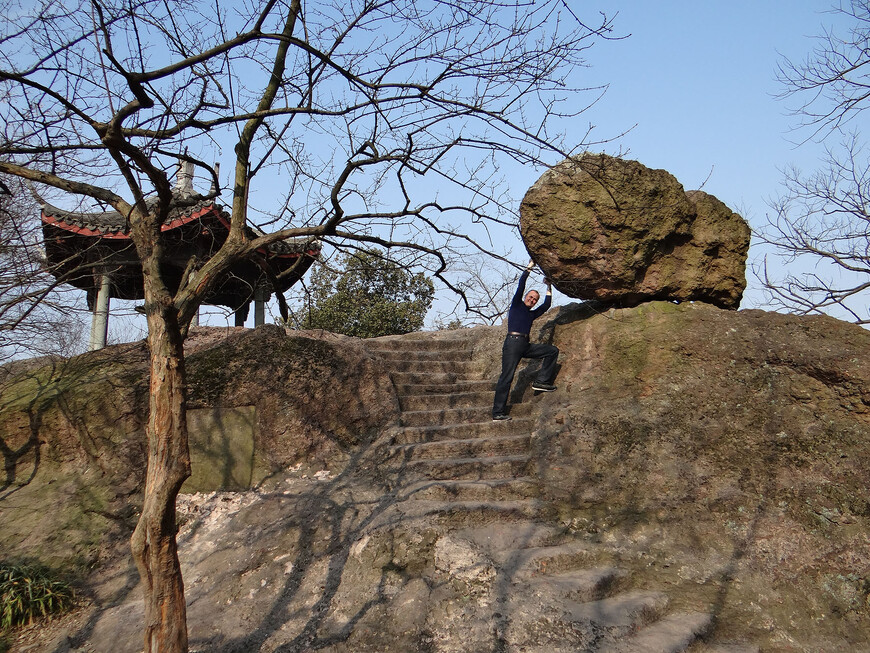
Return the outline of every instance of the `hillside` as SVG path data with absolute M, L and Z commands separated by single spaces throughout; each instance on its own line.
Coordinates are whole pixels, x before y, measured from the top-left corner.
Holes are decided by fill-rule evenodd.
M 179 502 L 179 539 L 188 603 L 192 651 L 548 651 L 870 651 L 870 470 L 870 332 L 830 318 L 788 316 L 758 311 L 724 311 L 704 304 L 656 302 L 618 311 L 578 304 L 553 310 L 537 322 L 541 337 L 562 349 L 556 393 L 534 396 L 531 371 L 521 368 L 512 397 L 512 422 L 493 423 L 488 418 L 504 330 L 485 327 L 363 341 L 320 333 L 286 334 L 276 327 L 196 331 L 188 344 L 194 475 Z M 125 543 L 135 521 L 143 467 L 142 427 L 147 397 L 145 349 L 140 342 L 63 361 L 38 361 L 0 369 L 0 429 L 7 481 L 0 495 L 0 545 L 5 554 L 66 567 L 82 586 L 81 607 L 71 615 L 19 632 L 11 651 L 140 651 L 141 599 Z

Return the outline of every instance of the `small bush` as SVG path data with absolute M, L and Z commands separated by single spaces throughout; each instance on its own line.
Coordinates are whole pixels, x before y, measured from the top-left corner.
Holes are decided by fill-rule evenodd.
M 15 626 L 32 623 L 35 618 L 52 614 L 70 607 L 74 599 L 74 592 L 67 583 L 53 579 L 48 571 L 42 568 L 28 565 L 19 565 L 0 563 L 0 630 L 7 630 Z

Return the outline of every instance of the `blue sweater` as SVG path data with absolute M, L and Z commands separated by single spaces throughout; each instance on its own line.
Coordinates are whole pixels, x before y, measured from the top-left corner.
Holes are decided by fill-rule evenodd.
M 548 310 L 551 304 L 551 296 L 547 295 L 543 303 L 538 307 L 532 310 L 524 304 L 523 299 L 525 292 L 525 286 L 530 272 L 526 269 L 521 275 L 519 279 L 517 290 L 513 298 L 508 314 L 508 331 L 526 334 L 530 334 L 532 322 Z

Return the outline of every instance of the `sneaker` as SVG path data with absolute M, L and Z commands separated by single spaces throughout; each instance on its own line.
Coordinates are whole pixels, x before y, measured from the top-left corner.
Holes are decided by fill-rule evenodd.
M 493 421 L 507 421 L 512 419 L 510 415 L 504 414 L 495 414 L 491 417 Z
M 556 386 L 551 384 L 538 382 L 534 382 L 532 385 L 533 390 L 543 392 L 551 392 L 556 390 Z

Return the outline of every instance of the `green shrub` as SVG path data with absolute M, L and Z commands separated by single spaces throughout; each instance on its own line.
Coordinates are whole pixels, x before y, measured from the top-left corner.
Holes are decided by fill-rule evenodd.
M 74 601 L 74 593 L 71 587 L 65 582 L 53 579 L 47 570 L 35 566 L 0 563 L 0 630 L 7 630 L 14 626 L 32 623 L 35 618 L 48 615 L 69 608 Z

